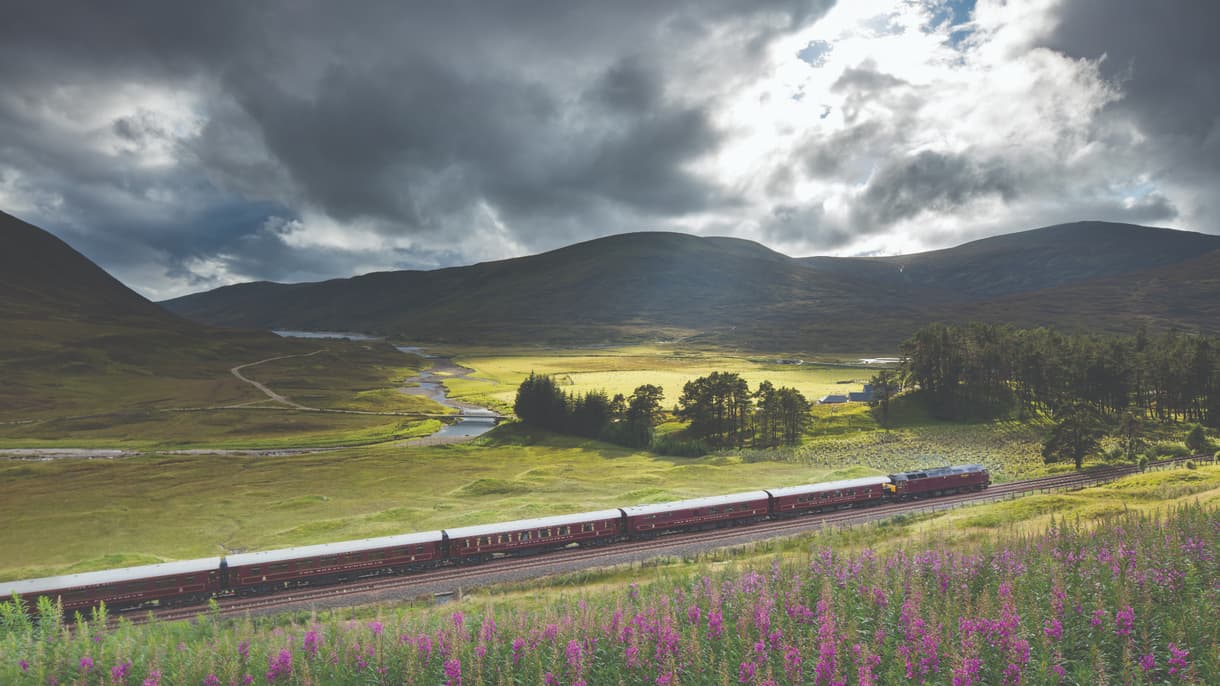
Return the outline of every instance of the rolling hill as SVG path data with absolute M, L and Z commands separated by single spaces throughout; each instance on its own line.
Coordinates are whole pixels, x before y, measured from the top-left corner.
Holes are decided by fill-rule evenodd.
M 220 329 L 186 320 L 138 295 L 58 238 L 11 215 L 0 212 L 0 320 L 4 325 L 0 348 L 0 421 L 15 421 L 44 416 L 157 406 L 211 398 L 220 401 L 250 395 L 228 372 L 228 367 L 279 352 L 296 352 L 307 346 L 260 331 Z
M 439 270 L 385 272 L 323 282 L 285 285 L 263 282 L 230 286 L 162 303 L 170 310 L 197 321 L 238 327 L 353 330 L 432 342 L 587 344 L 683 339 L 692 343 L 794 351 L 890 350 L 920 325 L 933 320 L 983 319 L 1075 329 L 1097 326 L 1112 331 L 1131 330 L 1139 322 L 1216 332 L 1220 322 L 1211 303 L 1220 299 L 1220 287 L 1209 267 L 1220 260 L 1220 236 L 1101 222 L 1078 222 L 1000 236 L 932 252 L 883 258 L 788 257 L 751 241 L 667 233 L 619 234 L 532 256 Z

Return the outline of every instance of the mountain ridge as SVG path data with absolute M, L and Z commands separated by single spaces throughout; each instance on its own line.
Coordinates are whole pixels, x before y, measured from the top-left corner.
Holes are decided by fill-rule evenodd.
M 1107 279 L 1150 274 L 1220 249 L 1220 236 L 1107 222 L 1075 222 L 983 239 L 952 248 L 894 257 L 790 257 L 748 240 L 664 232 L 635 232 L 594 239 L 534 255 L 430 271 L 388 271 L 320 282 L 296 284 L 239 284 L 165 301 L 162 306 L 198 321 L 231 326 L 276 328 L 357 330 L 420 341 L 535 343 L 606 343 L 680 338 L 717 344 L 795 350 L 890 349 L 923 322 L 974 313 L 977 318 L 996 319 L 995 307 L 1012 311 L 1014 324 L 1043 323 L 1069 328 L 1090 320 L 1045 304 L 1059 299 L 1055 290 L 1097 281 L 1109 301 L 1117 297 Z M 1163 315 L 1152 313 L 1173 295 L 1161 288 L 1159 296 L 1125 301 L 1129 316 L 1176 326 L 1215 328 L 1208 309 Z M 1172 270 L 1146 278 L 1173 279 Z M 1107 314 L 1107 328 L 1114 328 L 1115 314 Z

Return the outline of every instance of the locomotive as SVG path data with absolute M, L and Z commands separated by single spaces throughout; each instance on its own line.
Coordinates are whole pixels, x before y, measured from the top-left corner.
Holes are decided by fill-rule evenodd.
M 586 547 L 797 516 L 819 512 L 982 490 L 991 483 L 986 467 L 972 464 L 877 476 L 523 520 L 173 562 L 0 583 L 0 598 L 16 595 L 32 608 L 40 595 L 59 600 L 65 613 L 88 610 L 102 603 L 118 611 L 203 603 L 210 599 L 270 593 L 287 589 L 340 583 L 372 577 L 421 571 L 441 566 L 478 563 L 505 556 L 537 554 L 577 546 Z

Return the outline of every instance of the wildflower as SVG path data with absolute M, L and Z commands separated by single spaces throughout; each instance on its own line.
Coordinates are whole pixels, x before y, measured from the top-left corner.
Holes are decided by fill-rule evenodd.
M 574 669 L 579 667 L 582 656 L 582 647 L 580 642 L 576 640 L 570 640 L 567 646 L 565 652 L 569 665 L 573 667 Z
M 420 635 L 416 642 L 417 649 L 422 657 L 426 661 L 430 656 L 433 648 L 431 638 L 426 635 Z
M 1093 613 L 1090 620 L 1091 627 L 1098 628 L 1102 626 L 1108 616 L 1108 612 L 1101 608 L 1096 609 Z
M 1186 659 L 1189 655 L 1189 651 L 1178 647 L 1175 643 L 1169 643 L 1168 648 L 1171 655 L 1169 662 L 1169 674 L 1174 675 L 1184 670 L 1187 666 Z
M 519 637 L 514 639 L 511 646 L 513 663 L 517 664 L 521 659 L 525 645 L 525 641 Z
M 221 686 L 221 681 L 219 677 L 214 674 L 208 674 L 203 681 L 203 686 Z
M 756 670 L 756 666 L 753 662 L 745 661 L 740 664 L 739 671 L 739 683 L 746 684 L 750 683 L 753 679 Z
M 453 613 L 451 620 L 453 624 L 456 629 L 461 630 L 464 625 L 464 615 L 461 611 L 457 611 Z
M 23 659 L 18 661 L 18 665 L 23 672 L 27 671 L 29 667 L 29 663 Z
M 370 629 L 374 636 L 380 636 L 383 632 L 384 626 L 382 622 L 374 620 L 369 622 L 367 626 Z
M 156 670 L 149 671 L 149 673 L 147 678 L 142 682 L 142 686 L 160 686 L 161 673 Z
M 94 667 L 94 662 L 92 658 L 88 656 L 83 656 L 85 657 L 80 658 L 79 665 L 81 671 L 86 672 L 90 671 Z
M 1156 663 L 1155 656 L 1152 652 L 1144 655 L 1140 658 L 1139 663 L 1144 672 L 1149 672 L 1156 668 Z
M 674 676 L 672 672 L 666 672 L 659 675 L 658 676 L 655 681 L 656 686 L 670 686 L 673 682 Z
M 701 614 L 701 609 L 696 605 L 692 605 L 687 612 L 687 617 L 690 624 L 697 624 L 700 622 Z
M 111 668 L 111 680 L 116 683 L 120 683 L 124 682 L 132 665 L 131 661 L 127 660 L 124 660 Z
M 239 643 L 237 650 L 240 657 L 244 660 L 248 659 L 249 655 L 250 645 L 249 641 L 244 640 Z
M 544 674 L 544 686 L 559 686 L 559 680 L 549 671 Z
M 461 665 L 459 660 L 455 658 L 446 661 L 444 665 L 444 673 L 446 677 L 446 686 L 461 686 Z
M 717 610 L 710 610 L 707 616 L 709 638 L 717 638 L 722 634 L 723 628 L 723 617 L 721 612 Z
M 1115 633 L 1119 636 L 1130 636 L 1132 632 L 1134 623 L 1134 610 L 1129 606 L 1116 612 L 1115 619 Z
M 268 682 L 274 682 L 281 677 L 290 675 L 292 670 L 292 656 L 290 650 L 286 649 L 282 649 L 275 658 L 268 657 L 269 667 L 266 676 Z
M 315 658 L 317 654 L 320 642 L 320 636 L 316 630 L 312 629 L 305 634 L 303 642 L 303 649 L 310 658 Z
M 1061 621 L 1057 618 L 1053 618 L 1047 622 L 1043 632 L 1049 637 L 1057 641 L 1061 640 L 1063 635 L 1063 626 Z

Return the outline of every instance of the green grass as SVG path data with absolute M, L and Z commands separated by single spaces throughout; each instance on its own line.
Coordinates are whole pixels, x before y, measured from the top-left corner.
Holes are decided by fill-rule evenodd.
M 778 365 L 773 358 L 654 345 L 621 347 L 595 350 L 581 349 L 498 349 L 450 347 L 445 351 L 455 356 L 457 362 L 475 370 L 469 377 L 446 382 L 452 395 L 473 402 L 485 401 L 506 409 L 512 406 L 517 386 L 531 372 L 554 375 L 564 390 L 578 394 L 593 390 L 604 390 L 611 395 L 618 393 L 628 394 L 642 384 L 660 385 L 664 390 L 666 407 L 675 405 L 686 382 L 715 371 L 731 371 L 741 374 L 753 388 L 762 380 L 770 380 L 777 386 L 797 387 L 811 402 L 827 394 L 859 390 L 875 371 L 871 369 L 816 364 Z
M 473 443 L 430 447 L 381 446 L 297 456 L 269 457 L 215 456 L 143 456 L 112 460 L 0 461 L 0 561 L 0 579 L 39 576 L 74 568 L 107 566 L 111 555 L 172 559 L 212 555 L 222 548 L 255 550 L 596 509 L 640 502 L 652 502 L 861 475 L 867 470 L 831 470 L 778 462 L 753 464 L 722 455 L 695 460 L 662 458 L 592 442 L 523 431 L 508 425 Z
M 48 374 L 45 369 L 17 376 L 17 387 L 31 386 L 50 405 L 41 412 L 0 411 L 0 448 L 96 447 L 137 449 L 206 447 L 221 448 L 269 448 L 368 444 L 426 435 L 441 427 L 435 419 L 310 412 L 289 409 L 231 375 L 230 367 L 279 355 L 297 355 L 245 368 L 243 374 L 308 407 L 375 412 L 444 414 L 452 411 L 427 398 L 400 392 L 405 380 L 415 376 L 427 364 L 418 356 L 405 354 L 382 342 L 306 341 L 258 338 L 260 346 L 217 349 L 214 358 L 185 370 L 135 373 L 98 351 L 79 353 L 85 357 L 98 357 L 100 372 L 77 375 L 66 373 Z M 164 359 L 149 369 L 171 366 Z M 32 423 L 3 423 L 29 419 L 39 420 Z M 247 407 L 221 409 L 238 403 Z

